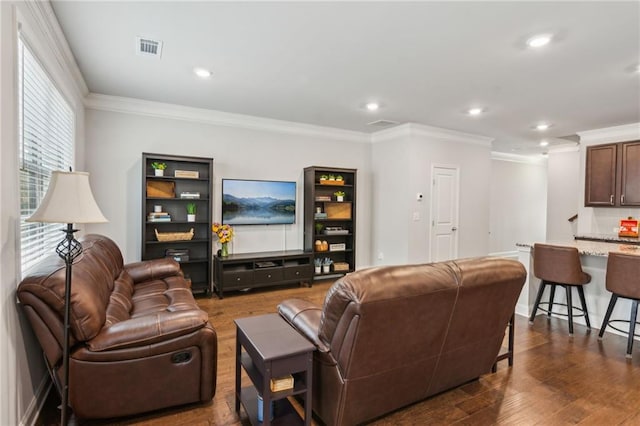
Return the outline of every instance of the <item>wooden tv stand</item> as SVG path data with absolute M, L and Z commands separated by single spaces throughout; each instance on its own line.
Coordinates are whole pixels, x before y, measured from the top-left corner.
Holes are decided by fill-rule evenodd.
M 214 256 L 214 290 L 219 298 L 223 298 L 225 291 L 236 290 L 241 290 L 261 287 L 285 285 L 296 283 L 307 283 L 311 285 L 314 270 L 311 252 L 305 252 L 300 250 L 232 254 L 226 257 Z

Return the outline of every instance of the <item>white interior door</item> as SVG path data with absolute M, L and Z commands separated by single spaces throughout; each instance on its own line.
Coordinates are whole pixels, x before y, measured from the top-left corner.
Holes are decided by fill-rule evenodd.
M 458 239 L 459 177 L 459 168 L 456 166 L 434 166 L 432 168 L 432 180 L 433 186 L 431 194 L 431 261 L 433 262 L 454 259 L 458 257 Z

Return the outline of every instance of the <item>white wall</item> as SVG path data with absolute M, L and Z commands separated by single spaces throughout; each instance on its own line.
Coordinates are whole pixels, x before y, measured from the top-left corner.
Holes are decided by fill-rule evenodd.
M 430 261 L 430 217 L 431 175 L 432 165 L 454 165 L 460 167 L 460 211 L 458 229 L 459 246 L 458 257 L 467 257 L 488 254 L 489 219 L 490 139 L 448 130 L 413 124 L 408 124 L 373 135 L 372 158 L 372 168 L 375 174 L 373 187 L 374 197 L 372 207 L 375 217 L 372 229 L 374 264 L 422 263 Z M 417 192 L 424 193 L 423 201 L 416 201 Z M 414 213 L 418 214 L 420 220 L 413 220 Z M 383 259 L 378 258 L 380 253 L 384 254 Z
M 214 219 L 219 221 L 221 205 L 220 192 L 222 178 L 292 180 L 298 182 L 297 216 L 295 225 L 235 226 L 236 236 L 231 248 L 234 253 L 275 250 L 303 248 L 303 168 L 311 165 L 354 168 L 358 169 L 357 205 L 363 207 L 357 209 L 357 267 L 370 265 L 369 249 L 370 243 L 370 215 L 369 210 L 371 187 L 369 156 L 369 145 L 363 137 L 358 141 L 341 140 L 328 131 L 326 135 L 305 135 L 244 127 L 230 127 L 202 121 L 190 121 L 175 118 L 147 116 L 132 112 L 112 112 L 103 110 L 89 109 L 87 113 L 87 149 L 91 154 L 87 159 L 87 167 L 91 174 L 95 197 L 109 223 L 87 227 L 92 231 L 110 236 L 118 243 L 127 262 L 141 259 L 141 202 L 142 180 L 141 157 L 143 152 L 209 157 L 214 158 Z M 159 111 L 158 105 L 145 103 L 147 114 Z M 121 111 L 131 104 L 130 100 L 120 99 Z
M 78 73 L 67 45 L 56 22 L 50 19 L 53 14 L 49 3 L 1 1 L 0 7 L 0 185 L 2 189 L 0 205 L 0 269 L 0 395 L 0 425 L 32 424 L 49 382 L 40 348 L 16 300 L 16 288 L 20 278 L 19 241 L 18 230 L 19 222 L 18 157 L 18 136 L 17 45 L 18 23 L 20 23 L 25 39 L 49 75 L 76 112 L 76 139 L 77 143 L 75 167 L 82 169 L 84 153 L 84 111 L 82 100 L 86 88 L 82 80 L 77 80 Z M 56 247 L 50 247 L 52 253 Z
M 628 125 L 578 132 L 580 139 L 579 182 L 578 215 L 579 213 L 577 231 L 578 234 L 613 234 L 619 225 L 619 220 L 629 216 L 636 217 L 640 217 L 640 208 L 622 208 L 584 207 L 585 187 L 586 147 L 588 146 L 616 142 L 640 140 L 640 123 L 633 123 Z
M 546 216 L 547 220 L 546 237 L 547 241 L 572 241 L 577 229 L 577 219 L 570 223 L 568 219 L 578 214 L 579 194 L 584 191 L 584 183 L 580 185 L 580 156 L 578 147 L 569 150 L 549 152 L 547 172 L 548 185 L 547 190 L 547 209 Z
M 493 254 L 516 253 L 516 243 L 544 241 L 545 237 L 547 198 L 547 172 L 546 161 L 527 160 L 522 157 L 518 159 L 507 159 L 503 156 L 492 159 L 490 194 L 490 238 L 489 251 Z

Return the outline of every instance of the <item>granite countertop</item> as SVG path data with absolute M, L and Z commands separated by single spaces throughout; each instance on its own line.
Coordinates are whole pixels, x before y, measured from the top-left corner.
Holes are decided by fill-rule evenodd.
M 577 240 L 586 240 L 608 242 L 624 242 L 634 244 L 640 244 L 640 239 L 631 237 L 620 237 L 615 234 L 595 234 L 586 233 L 584 234 L 575 235 L 574 238 Z
M 581 255 L 585 255 L 607 257 L 609 252 L 613 252 L 640 256 L 640 245 L 621 244 L 612 242 L 596 241 L 574 240 L 572 241 L 549 241 L 545 244 L 560 245 L 570 247 L 576 247 Z M 516 246 L 523 248 L 533 248 L 533 243 L 517 243 Z

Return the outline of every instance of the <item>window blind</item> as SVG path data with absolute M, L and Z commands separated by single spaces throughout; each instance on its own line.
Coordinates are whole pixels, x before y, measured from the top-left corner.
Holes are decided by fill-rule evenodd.
M 64 238 L 61 224 L 37 223 L 28 223 L 24 221 L 37 209 L 47 190 L 52 170 L 68 170 L 73 160 L 74 134 L 74 112 L 62 96 L 23 40 L 19 40 L 19 130 L 20 233 L 21 270 L 23 277 L 26 271 L 45 256 L 52 253 L 57 243 Z

